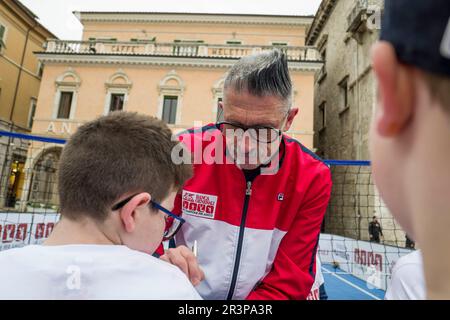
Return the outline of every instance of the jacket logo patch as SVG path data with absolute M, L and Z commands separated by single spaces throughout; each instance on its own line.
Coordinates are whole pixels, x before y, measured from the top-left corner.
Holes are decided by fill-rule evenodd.
M 213 195 L 203 194 L 182 190 L 182 208 L 183 214 L 198 216 L 211 219 L 214 219 L 216 209 L 217 199 L 219 197 Z
M 278 193 L 277 199 L 279 200 L 277 201 L 283 201 L 284 199 L 284 193 Z

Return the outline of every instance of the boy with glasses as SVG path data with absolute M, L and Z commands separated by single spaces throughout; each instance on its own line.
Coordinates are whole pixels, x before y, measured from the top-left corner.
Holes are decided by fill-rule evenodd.
M 172 132 L 161 120 L 133 113 L 118 112 L 105 116 L 81 126 L 64 147 L 59 165 L 58 184 L 60 201 L 61 219 L 44 245 L 35 245 L 0 252 L 0 299 L 201 299 L 186 277 L 178 268 L 152 256 L 163 239 L 171 239 L 184 221 L 164 208 L 171 208 L 177 191 L 192 174 L 191 165 L 175 165 L 171 160 L 171 150 L 177 144 L 171 140 Z

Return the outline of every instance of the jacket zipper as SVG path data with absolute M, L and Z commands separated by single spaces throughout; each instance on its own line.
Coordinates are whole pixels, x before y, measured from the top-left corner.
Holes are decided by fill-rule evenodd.
M 234 294 L 238 273 L 241 255 L 243 238 L 244 236 L 245 226 L 249 202 L 252 191 L 251 189 L 252 185 L 252 181 L 246 179 L 247 189 L 246 187 L 245 197 L 242 215 L 241 220 L 239 233 L 237 250 L 234 267 L 232 277 L 230 288 L 227 296 L 227 300 L 231 300 Z

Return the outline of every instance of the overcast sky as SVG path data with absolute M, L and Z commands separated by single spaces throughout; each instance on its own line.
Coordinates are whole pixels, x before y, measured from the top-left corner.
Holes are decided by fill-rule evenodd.
M 81 25 L 71 12 L 75 11 L 132 11 L 173 12 L 224 13 L 257 14 L 302 15 L 311 15 L 315 14 L 321 0 L 19 0 L 24 4 L 38 16 L 41 23 L 61 39 L 69 39 L 74 40 L 81 39 L 82 29 Z

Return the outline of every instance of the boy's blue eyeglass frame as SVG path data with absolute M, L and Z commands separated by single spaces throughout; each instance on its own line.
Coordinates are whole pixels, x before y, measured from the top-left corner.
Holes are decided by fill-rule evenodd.
M 163 240 L 169 240 L 178 232 L 181 227 L 186 221 L 186 220 L 178 216 L 162 206 L 158 203 L 152 200 L 151 199 L 149 205 L 154 206 L 152 207 L 163 212 L 168 216 L 172 218 L 176 221 L 178 221 L 177 226 L 168 230 L 165 231 L 164 238 Z M 111 208 L 114 211 L 118 210 L 124 206 L 127 203 L 134 197 L 138 194 L 133 194 L 135 195 L 130 196 L 116 204 Z

